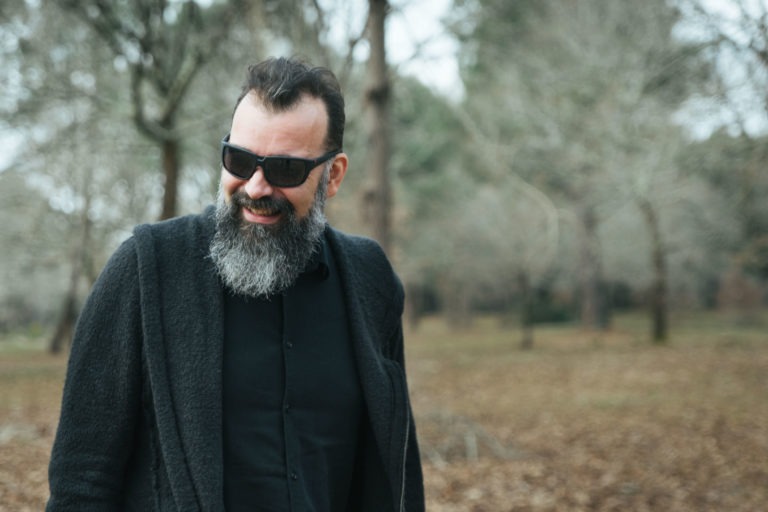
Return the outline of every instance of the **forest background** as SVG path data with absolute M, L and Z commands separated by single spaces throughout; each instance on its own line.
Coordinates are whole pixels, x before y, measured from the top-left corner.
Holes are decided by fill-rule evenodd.
M 51 347 L 65 346 L 77 309 L 108 256 L 137 223 L 198 211 L 214 200 L 219 175 L 218 148 L 247 65 L 271 55 L 299 55 L 338 71 L 349 104 L 346 149 L 353 161 L 343 194 L 330 203 L 328 215 L 334 226 L 377 237 L 389 252 L 408 289 L 411 326 L 425 313 L 441 313 L 454 325 L 468 325 L 475 312 L 498 312 L 525 328 L 520 343 L 531 344 L 533 324 L 563 320 L 597 328 L 610 327 L 612 311 L 648 307 L 650 337 L 662 343 L 668 336 L 670 311 L 694 308 L 734 308 L 748 316 L 765 304 L 768 278 L 768 137 L 768 37 L 765 2 L 737 1 L 707 4 L 692 0 L 643 2 L 455 0 L 440 21 L 454 42 L 460 81 L 438 93 L 419 80 L 418 61 L 430 62 L 430 39 L 419 39 L 419 19 L 405 19 L 405 9 L 385 2 L 216 1 L 24 2 L 4 3 L 0 15 L 3 98 L 0 104 L 4 167 L 0 173 L 2 276 L 0 330 L 57 325 Z M 414 53 L 395 66 L 388 63 L 385 26 L 397 18 Z
M 426 21 L 412 16 L 416 2 L 317 0 L 180 0 L 56 1 L 22 0 L 0 4 L 0 149 L 0 341 L 24 332 L 54 352 L 66 352 L 79 307 L 107 258 L 136 224 L 198 211 L 215 199 L 219 176 L 218 149 L 248 65 L 272 55 L 301 55 L 338 73 L 348 102 L 346 148 L 352 163 L 341 193 L 328 204 L 327 216 L 336 227 L 377 238 L 387 250 L 408 291 L 407 326 L 410 333 L 470 333 L 468 344 L 482 355 L 489 316 L 515 341 L 503 350 L 552 348 L 552 326 L 564 326 L 589 339 L 618 330 L 617 322 L 630 318 L 642 344 L 685 346 L 690 318 L 727 318 L 729 324 L 764 333 L 768 283 L 768 4 L 765 0 L 515 0 L 453 0 L 439 20 L 443 33 L 422 35 Z M 435 38 L 450 40 L 457 71 L 455 82 L 433 87 L 437 61 Z M 436 353 L 426 341 L 416 349 L 415 373 Z

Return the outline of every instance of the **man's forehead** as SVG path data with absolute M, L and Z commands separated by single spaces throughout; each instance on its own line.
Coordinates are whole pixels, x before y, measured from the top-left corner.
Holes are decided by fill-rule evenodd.
M 259 140 L 259 147 L 263 144 L 279 146 L 269 148 L 273 150 L 291 149 L 281 147 L 287 145 L 296 149 L 303 148 L 311 153 L 315 152 L 324 146 L 328 127 L 328 118 L 324 104 L 321 100 L 308 95 L 288 110 L 271 110 L 255 95 L 245 97 L 236 110 L 232 120 L 231 135 L 232 143 L 248 148 L 256 152 L 265 150 L 266 148 L 251 148 L 250 145 Z

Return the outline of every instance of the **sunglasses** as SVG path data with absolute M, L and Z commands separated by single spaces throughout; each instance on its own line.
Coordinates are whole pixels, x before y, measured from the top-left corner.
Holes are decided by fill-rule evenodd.
M 223 167 L 231 174 L 240 180 L 249 180 L 260 166 L 267 182 L 273 186 L 285 188 L 299 186 L 304 183 L 313 169 L 319 165 L 327 161 L 341 152 L 341 150 L 333 150 L 315 159 L 309 159 L 279 156 L 270 156 L 264 157 L 251 152 L 241 147 L 229 143 L 230 133 L 221 140 L 221 158 Z

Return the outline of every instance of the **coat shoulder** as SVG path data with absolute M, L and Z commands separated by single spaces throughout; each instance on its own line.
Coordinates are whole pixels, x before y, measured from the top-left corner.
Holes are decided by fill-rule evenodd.
M 380 244 L 376 241 L 367 237 L 345 233 L 335 229 L 329 228 L 327 232 L 328 239 L 336 257 L 340 260 L 343 272 L 353 274 L 360 278 L 367 278 L 383 286 L 390 286 L 401 289 L 402 285 L 391 263 Z
M 155 244 L 159 243 L 165 245 L 194 244 L 207 243 L 213 233 L 214 227 L 214 207 L 210 206 L 201 213 L 182 216 L 153 223 L 140 224 L 134 228 L 134 235 L 141 244 L 150 240 Z

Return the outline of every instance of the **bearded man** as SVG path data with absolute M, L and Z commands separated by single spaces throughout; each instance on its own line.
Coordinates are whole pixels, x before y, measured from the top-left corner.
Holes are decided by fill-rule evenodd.
M 137 227 L 107 263 L 80 315 L 70 356 L 59 425 L 49 467 L 50 495 L 47 511 L 318 511 L 424 511 L 422 473 L 404 369 L 402 321 L 403 288 L 379 245 L 370 240 L 345 234 L 329 227 L 323 212 L 326 200 L 337 194 L 350 162 L 343 150 L 344 100 L 333 73 L 297 60 L 277 58 L 252 66 L 232 118 L 231 129 L 221 142 L 222 173 L 218 202 L 202 213 Z

